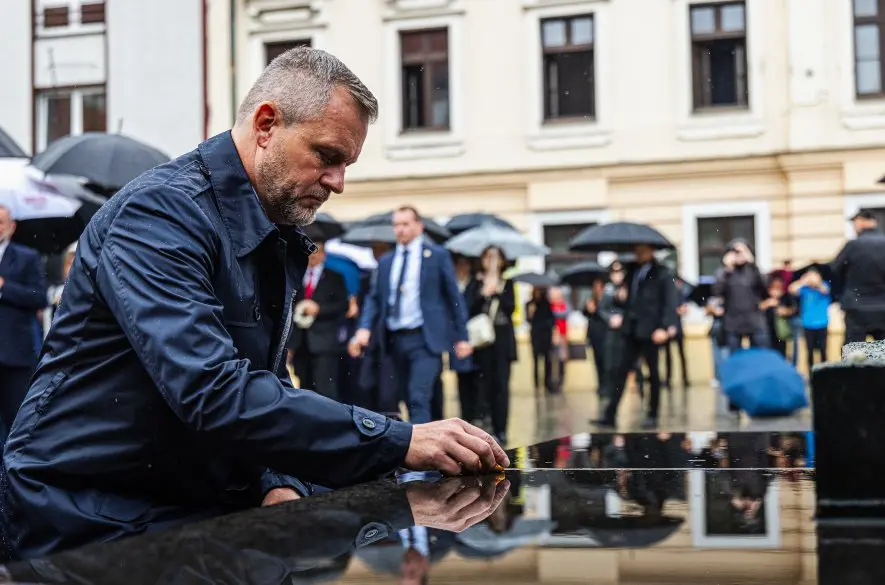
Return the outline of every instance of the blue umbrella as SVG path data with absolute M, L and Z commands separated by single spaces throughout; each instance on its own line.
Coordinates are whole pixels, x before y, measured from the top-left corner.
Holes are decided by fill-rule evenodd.
M 336 254 L 328 253 L 326 257 L 325 264 L 326 268 L 340 274 L 344 277 L 345 282 L 349 295 L 355 295 L 359 293 L 360 287 L 360 279 L 361 271 L 359 265 L 354 261 L 344 256 Z
M 809 405 L 803 378 L 779 353 L 769 349 L 750 349 L 736 352 L 720 367 L 720 383 L 729 400 L 752 417 L 788 416 Z

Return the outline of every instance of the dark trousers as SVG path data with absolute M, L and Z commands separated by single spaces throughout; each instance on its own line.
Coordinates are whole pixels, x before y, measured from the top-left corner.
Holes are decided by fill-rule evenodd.
M 506 438 L 509 413 L 510 385 L 511 363 L 509 358 L 497 343 L 489 347 L 476 350 L 475 358 L 476 362 L 479 367 L 478 382 L 490 411 L 493 434 L 499 438 Z
M 482 397 L 478 383 L 478 371 L 474 370 L 469 372 L 461 372 L 457 373 L 459 400 L 461 407 L 461 418 L 469 422 L 478 421 L 482 420 L 485 415 Z
M 607 329 L 591 328 L 588 337 L 588 344 L 591 348 L 593 352 L 593 357 L 597 378 L 597 392 L 601 397 L 603 393 L 606 366 L 606 351 L 605 347 L 606 343 Z
M 810 372 L 815 362 L 814 357 L 815 350 L 820 356 L 820 362 L 827 362 L 827 349 L 828 331 L 826 327 L 819 329 L 804 329 L 806 343 L 808 372 Z
M 13 367 L 0 364 L 0 422 L 3 427 L 0 431 L 4 442 L 10 431 L 12 424 L 29 388 L 30 379 L 33 373 L 33 367 Z
M 851 310 L 845 312 L 845 343 L 860 342 L 864 342 L 869 335 L 876 341 L 885 339 L 885 313 L 878 311 L 861 311 Z
M 433 421 L 443 420 L 444 416 L 444 398 L 443 385 L 441 377 L 438 375 L 433 387 L 433 393 L 431 401 L 431 416 Z
M 749 335 L 727 332 L 726 336 L 729 352 L 733 353 L 741 349 L 744 337 L 749 338 L 750 346 L 754 348 L 766 348 L 771 347 L 772 338 L 776 336 L 770 335 L 766 328 L 761 328 Z
M 650 383 L 650 400 L 648 410 L 648 418 L 657 419 L 659 412 L 660 393 L 661 383 L 659 372 L 659 364 L 660 346 L 655 344 L 649 339 L 638 339 L 630 335 L 624 335 L 623 339 L 624 343 L 622 361 L 619 368 L 611 399 L 606 409 L 604 418 L 609 421 L 615 421 L 619 404 L 623 396 L 628 373 L 636 364 L 638 358 L 642 357 L 648 366 Z
M 668 386 L 672 386 L 672 346 L 676 345 L 679 356 L 682 374 L 683 385 L 687 387 L 689 386 L 684 344 L 684 334 L 680 329 L 674 339 L 665 345 L 666 359 L 666 378 Z
M 549 345 L 544 346 L 533 344 L 533 362 L 534 384 L 536 389 L 541 387 L 549 389 L 551 386 L 551 378 L 553 371 L 551 360 Z M 543 361 L 544 368 L 543 387 L 541 383 L 540 369 Z
M 435 384 L 440 375 L 442 366 L 440 356 L 429 352 L 421 331 L 413 331 L 403 332 L 389 331 L 391 355 L 397 376 L 399 395 L 407 402 L 410 420 L 414 424 L 428 423 L 433 419 L 432 406 Z
M 295 351 L 293 359 L 293 367 L 299 379 L 301 388 L 311 390 L 334 400 L 339 400 L 339 389 L 340 361 L 343 357 L 338 353 L 313 353 L 302 347 Z

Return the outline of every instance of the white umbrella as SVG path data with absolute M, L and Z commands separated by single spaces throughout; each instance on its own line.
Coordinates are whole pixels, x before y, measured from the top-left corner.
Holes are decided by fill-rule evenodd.
M 363 270 L 373 270 L 377 267 L 377 263 L 371 250 L 367 248 L 344 243 L 339 239 L 333 239 L 326 243 L 325 249 L 327 253 L 334 254 L 345 257 L 353 261 Z
M 68 218 L 73 216 L 83 203 L 75 199 L 61 195 L 56 192 L 48 185 L 41 182 L 28 172 L 26 159 L 0 159 L 0 205 L 9 209 L 12 213 L 14 219 L 18 221 L 52 218 Z
M 480 226 L 463 232 L 447 241 L 445 245 L 450 251 L 471 257 L 479 257 L 488 247 L 496 247 L 500 249 L 508 260 L 529 256 L 545 256 L 550 252 L 549 248 L 535 243 L 517 231 L 491 223 L 485 223 Z

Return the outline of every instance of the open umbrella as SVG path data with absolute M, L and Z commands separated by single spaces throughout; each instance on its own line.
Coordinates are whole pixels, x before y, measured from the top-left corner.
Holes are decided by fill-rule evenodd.
M 736 352 L 720 366 L 720 381 L 722 389 L 732 403 L 752 417 L 788 416 L 809 405 L 805 389 L 805 382 L 799 373 L 778 352 L 768 349 L 748 349 Z
M 470 257 L 479 257 L 487 248 L 496 247 L 500 249 L 505 257 L 509 260 L 527 256 L 543 256 L 549 253 L 549 249 L 533 242 L 517 231 L 490 223 L 487 223 L 457 235 L 446 243 L 446 247 L 451 251 Z
M 344 256 L 332 253 L 327 253 L 325 261 L 325 268 L 338 273 L 344 278 L 346 287 L 349 295 L 354 295 L 359 294 L 361 277 L 362 272 L 358 264 L 353 260 Z
M 514 226 L 505 220 L 495 215 L 487 213 L 466 213 L 453 216 L 447 223 L 445 227 L 454 235 L 461 233 L 480 226 L 487 222 L 498 226 L 515 230 Z
M 524 283 L 539 288 L 547 288 L 556 286 L 559 284 L 557 280 L 549 275 L 532 272 L 513 275 L 510 279 L 514 282 Z
M 585 261 L 574 265 L 565 270 L 560 273 L 560 280 L 565 284 L 575 287 L 580 287 L 591 286 L 595 280 L 606 277 L 608 270 L 597 263 L 593 261 Z
M 834 278 L 834 274 L 831 265 L 815 262 L 796 270 L 793 274 L 793 280 L 794 282 L 798 280 L 811 270 L 815 270 L 820 274 L 823 281 L 832 282 Z
M 0 129 L 0 158 L 12 157 L 13 158 L 27 158 L 27 154 L 23 150 L 1 127 Z
M 66 174 L 80 176 L 103 188 L 117 190 L 147 170 L 169 161 L 169 157 L 154 148 L 123 135 L 90 132 L 79 135 L 63 137 L 50 144 L 48 148 L 34 157 L 32 165 L 46 173 Z
M 688 300 L 699 306 L 703 307 L 707 305 L 709 300 L 712 295 L 713 289 L 716 279 L 715 277 L 711 277 L 701 276 L 698 283 L 692 288 L 688 296 Z
M 343 243 L 366 247 L 370 247 L 374 243 L 396 244 L 396 240 L 392 225 L 393 211 L 377 214 L 360 221 L 348 224 L 347 231 L 341 238 Z M 451 237 L 451 233 L 444 227 L 429 218 L 422 218 L 426 235 L 437 243 L 443 243 Z
M 20 164 L 25 159 L 12 159 L 0 164 L 0 202 L 11 209 L 17 221 L 17 226 L 13 240 L 47 255 L 60 253 L 79 237 L 93 215 L 106 199 L 92 192 L 83 186 L 80 178 L 63 176 L 44 176 L 38 171 Z
M 328 213 L 322 212 L 318 212 L 314 222 L 304 227 L 305 234 L 310 238 L 316 241 L 326 242 L 332 239 L 338 238 L 345 233 L 344 226 Z
M 590 227 L 580 232 L 570 241 L 569 249 L 575 251 L 600 252 L 604 251 L 623 252 L 631 251 L 636 245 L 647 245 L 657 249 L 666 249 L 673 248 L 673 244 L 664 236 L 649 225 L 626 222 L 615 222 Z

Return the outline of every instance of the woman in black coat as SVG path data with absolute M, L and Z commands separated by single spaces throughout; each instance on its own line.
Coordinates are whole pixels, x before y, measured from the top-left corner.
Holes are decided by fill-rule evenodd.
M 490 346 L 476 348 L 473 361 L 478 368 L 477 384 L 485 396 L 492 420 L 492 433 L 501 444 L 506 444 L 509 409 L 509 385 L 512 362 L 517 360 L 515 333 L 512 318 L 515 307 L 514 283 L 501 277 L 506 259 L 498 248 L 489 248 L 481 255 L 481 268 L 465 291 L 469 314 L 471 318 L 481 314 L 489 315 L 494 326 L 495 340 Z
M 544 373 L 543 388 L 551 389 L 553 369 L 550 358 L 552 347 L 553 330 L 555 325 L 555 320 L 547 294 L 547 289 L 537 287 L 533 289 L 532 298 L 526 305 L 526 315 L 530 328 L 533 365 L 533 371 L 536 394 L 540 394 L 541 390 L 540 366 L 543 360 L 544 366 Z

